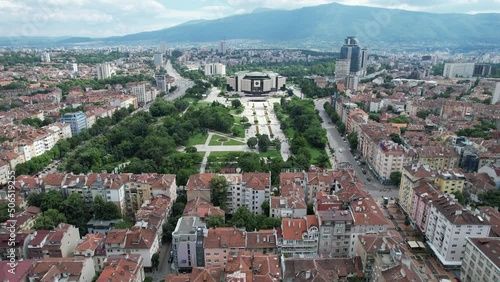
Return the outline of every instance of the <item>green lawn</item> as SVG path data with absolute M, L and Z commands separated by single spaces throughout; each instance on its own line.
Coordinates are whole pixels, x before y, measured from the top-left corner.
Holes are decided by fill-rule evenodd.
M 218 146 L 222 145 L 222 142 L 218 141 L 220 139 L 224 138 L 228 139 L 227 138 L 219 135 L 214 134 L 211 139 L 209 143 L 210 146 Z
M 219 158 L 220 157 L 224 157 L 228 155 L 228 154 L 235 153 L 233 152 L 210 152 L 209 158 L 211 157 L 215 157 Z
M 189 138 L 188 145 L 187 145 L 188 147 L 197 145 L 201 145 L 205 144 L 206 141 L 208 137 L 208 134 L 202 135 L 204 134 L 198 133 Z
M 245 145 L 245 143 L 240 141 L 239 141 L 229 138 L 223 136 L 217 135 L 214 134 L 211 139 L 209 143 L 210 146 L 218 146 L 225 145 L 230 146 L 241 145 Z M 221 142 L 219 139 L 227 139 L 228 141 Z
M 246 145 L 246 143 L 232 139 L 231 139 L 228 141 L 223 143 L 224 146 L 235 146 Z
M 233 115 L 234 121 L 234 123 L 239 124 L 241 123 L 241 117 L 236 115 Z
M 279 152 L 275 150 L 270 150 L 266 152 L 259 152 L 260 157 L 263 158 L 282 158 L 280 152 Z
M 239 129 L 237 137 L 244 138 L 245 138 L 245 129 L 243 125 L 237 124 L 239 125 L 235 125 L 234 124 L 233 129 L 236 128 L 238 128 Z
M 287 128 L 284 133 L 285 133 L 286 137 L 290 139 L 292 139 L 294 136 L 294 130 L 291 128 Z
M 238 109 L 231 109 L 230 112 L 230 114 L 234 115 L 238 115 L 237 110 Z

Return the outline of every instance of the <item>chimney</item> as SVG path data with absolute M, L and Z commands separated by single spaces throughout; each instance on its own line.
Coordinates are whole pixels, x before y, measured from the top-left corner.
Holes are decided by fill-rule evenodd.
M 260 241 L 260 234 L 257 234 L 257 243 L 261 242 Z
M 305 273 L 305 278 L 308 279 L 311 277 L 311 271 L 309 270 L 308 269 Z

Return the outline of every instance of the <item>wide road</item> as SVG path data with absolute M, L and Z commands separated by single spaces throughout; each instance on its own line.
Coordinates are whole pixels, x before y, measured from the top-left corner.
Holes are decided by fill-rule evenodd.
M 169 59 L 165 65 L 165 68 L 168 74 L 173 77 L 175 78 L 175 85 L 177 85 L 177 89 L 175 91 L 164 96 L 164 99 L 169 100 L 174 100 L 181 97 L 185 94 L 185 91 L 193 86 L 194 86 L 194 82 L 189 79 L 185 78 L 182 77 L 173 67 L 170 61 Z
M 318 99 L 314 101 L 316 109 L 319 111 L 319 114 L 323 121 L 322 126 L 326 129 L 328 141 L 330 146 L 335 149 L 335 158 L 337 163 L 344 162 L 350 163 L 356 174 L 363 183 L 365 183 L 366 189 L 374 198 L 378 200 L 385 196 L 390 197 L 398 197 L 398 190 L 395 186 L 383 185 L 377 181 L 375 177 L 368 168 L 364 168 L 367 172 L 366 175 L 362 173 L 363 168 L 359 166 L 349 150 L 349 143 L 344 141 L 337 130 L 335 125 L 331 124 L 331 120 L 324 109 L 324 103 L 330 100 L 326 98 Z M 372 180 L 368 182 L 367 177 Z M 332 167 L 336 167 L 334 163 Z

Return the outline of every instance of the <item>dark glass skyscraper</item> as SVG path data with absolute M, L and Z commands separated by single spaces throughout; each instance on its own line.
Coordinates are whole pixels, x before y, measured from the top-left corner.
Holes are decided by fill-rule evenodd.
M 356 38 L 354 37 L 348 37 L 345 39 L 345 43 L 341 48 L 340 59 L 345 59 L 349 60 L 350 64 L 350 68 L 349 69 L 350 73 L 352 73 L 357 74 L 361 69 L 361 62 L 362 58 L 361 49 Z

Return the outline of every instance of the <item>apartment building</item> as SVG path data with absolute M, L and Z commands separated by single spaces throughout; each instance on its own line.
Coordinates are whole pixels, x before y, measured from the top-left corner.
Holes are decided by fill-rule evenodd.
M 125 183 L 125 196 L 127 208 L 127 212 L 134 213 L 145 203 L 150 201 L 155 197 L 161 195 L 165 195 L 169 197 L 173 203 L 176 201 L 177 195 L 176 176 L 171 174 L 160 174 L 152 173 L 150 174 L 146 174 L 132 175 L 127 183 Z
M 106 260 L 105 267 L 100 274 L 96 282 L 116 282 L 120 281 L 135 282 L 140 282 L 144 281 L 145 277 L 143 263 L 143 259 L 140 255 L 134 254 L 127 254 L 123 255 L 110 257 Z
M 76 258 L 78 256 L 85 257 L 89 257 L 93 259 L 94 263 L 95 271 L 100 272 L 103 270 L 106 257 L 106 252 L 104 244 L 105 239 L 105 235 L 102 233 L 98 233 L 94 234 L 88 234 L 82 239 L 78 241 L 78 245 L 75 248 L 73 254 Z
M 391 182 L 390 175 L 394 172 L 398 172 L 402 170 L 403 166 L 408 164 L 411 158 L 410 151 L 403 146 L 392 141 L 387 141 L 383 140 L 379 145 L 375 155 L 375 160 L 373 164 L 374 169 L 381 182 Z
M 464 255 L 467 237 L 488 237 L 491 227 L 487 221 L 469 210 L 464 209 L 461 205 L 457 203 L 453 196 L 442 196 L 437 200 L 432 202 L 428 225 L 426 235 L 427 239 L 427 243 L 440 263 L 447 268 L 460 268 Z
M 96 274 L 92 259 L 88 257 L 73 257 L 71 258 L 46 258 L 34 261 L 32 266 L 28 273 L 28 281 L 61 281 L 68 280 L 82 282 L 91 282 Z
M 356 255 L 360 257 L 363 267 L 363 272 L 367 281 L 383 281 L 384 273 L 389 270 L 401 265 L 402 264 L 403 252 L 400 247 L 404 244 L 401 238 L 389 232 L 385 232 L 378 234 L 368 234 L 357 237 L 359 241 L 357 245 Z
M 274 229 L 261 230 L 262 229 L 257 231 L 246 231 L 246 250 L 248 251 L 260 253 L 265 254 L 277 254 L 277 247 L 275 238 Z
M 195 267 L 201 267 L 205 266 L 204 251 L 204 238 L 209 234 L 205 223 L 202 222 L 200 218 L 191 216 L 184 216 L 179 219 L 172 235 L 172 249 L 174 258 L 172 263 L 179 269 L 191 269 Z
M 225 219 L 225 211 L 218 207 L 213 206 L 210 202 L 202 198 L 196 198 L 187 202 L 183 212 L 183 216 L 192 216 L 199 217 L 202 221 L 206 222 L 210 217 L 215 216 L 219 216 L 223 219 Z
M 224 267 L 228 262 L 230 257 L 236 258 L 239 252 L 246 249 L 246 239 L 247 231 L 237 229 L 234 227 L 225 227 L 223 228 L 214 228 L 208 229 L 208 233 L 204 241 L 204 251 L 205 267 Z
M 437 146 L 424 146 L 415 149 L 417 154 L 418 164 L 424 165 L 428 165 L 432 169 L 454 169 L 458 167 L 460 159 L 460 156 L 453 147 Z
M 411 213 L 409 214 L 409 218 L 418 229 L 421 233 L 425 234 L 427 230 L 427 226 L 429 219 L 431 207 L 431 203 L 437 200 L 442 193 L 435 189 L 433 185 L 429 182 L 423 181 L 421 185 L 418 186 L 413 189 L 413 194 L 411 206 Z
M 294 195 L 289 196 L 272 196 L 270 202 L 270 217 L 277 218 L 303 218 L 307 213 L 307 206 L 302 197 L 297 197 Z
M 225 76 L 226 74 L 226 66 L 222 64 L 218 63 L 213 63 L 211 64 L 206 64 L 204 67 L 204 71 L 205 75 L 210 76 L 218 75 L 219 76 Z
M 456 169 L 457 170 L 440 170 L 436 172 L 435 177 L 435 182 L 437 186 L 438 190 L 448 194 L 451 194 L 455 192 L 462 192 L 464 187 L 465 181 L 465 175 L 460 170 Z
M 300 219 L 294 218 L 283 218 L 281 228 L 278 228 L 276 232 L 276 238 L 279 254 L 280 254 L 286 257 L 301 258 L 318 258 L 319 227 L 319 222 L 317 216 L 313 215 L 307 215 Z
M 80 238 L 80 234 L 79 229 L 72 225 L 61 223 L 57 227 L 54 231 L 49 232 L 47 239 L 42 249 L 45 257 L 68 257 L 73 255 L 73 250 L 77 245 Z
M 468 237 L 466 240 L 465 251 L 460 274 L 461 281 L 468 282 L 481 282 L 500 281 L 500 258 L 498 254 L 500 253 L 500 238 L 496 237 L 480 238 Z
M 109 231 L 105 239 L 106 255 L 109 258 L 115 255 L 132 254 L 140 255 L 143 259 L 143 264 L 145 268 L 151 269 L 152 265 L 152 256 L 159 251 L 159 245 L 156 230 L 153 228 L 143 228 L 135 226 L 127 230 L 122 229 L 118 230 L 116 229 Z
M 194 174 L 189 177 L 186 187 L 187 201 L 190 201 L 198 197 L 202 198 L 210 202 L 211 202 L 212 198 L 212 193 L 210 184 L 210 180 L 217 174 L 207 173 L 203 173 L 199 174 Z
M 263 211 L 261 207 L 264 201 L 270 201 L 271 183 L 271 173 L 243 173 L 241 180 L 242 180 L 241 187 L 241 196 L 238 195 L 239 191 L 232 191 L 231 200 L 233 208 L 233 214 L 240 205 L 245 207 L 253 213 L 258 214 L 263 214 Z
M 317 212 L 319 223 L 319 255 L 324 258 L 341 257 L 348 257 L 350 253 L 351 237 L 351 231 L 353 230 L 354 220 L 350 210 L 334 210 L 322 211 Z
M 400 185 L 399 197 L 400 201 L 400 205 L 407 214 L 411 214 L 411 207 L 413 199 L 413 189 L 421 184 L 421 181 L 425 179 L 429 180 L 433 180 L 433 175 L 428 165 L 412 165 L 410 166 L 404 166 L 402 170 L 402 175 Z
M 73 113 L 68 113 L 64 115 L 60 118 L 60 123 L 65 123 L 70 125 L 71 129 L 72 136 L 75 136 L 79 134 L 83 129 L 87 129 L 87 123 L 85 114 L 82 112 L 77 112 Z

